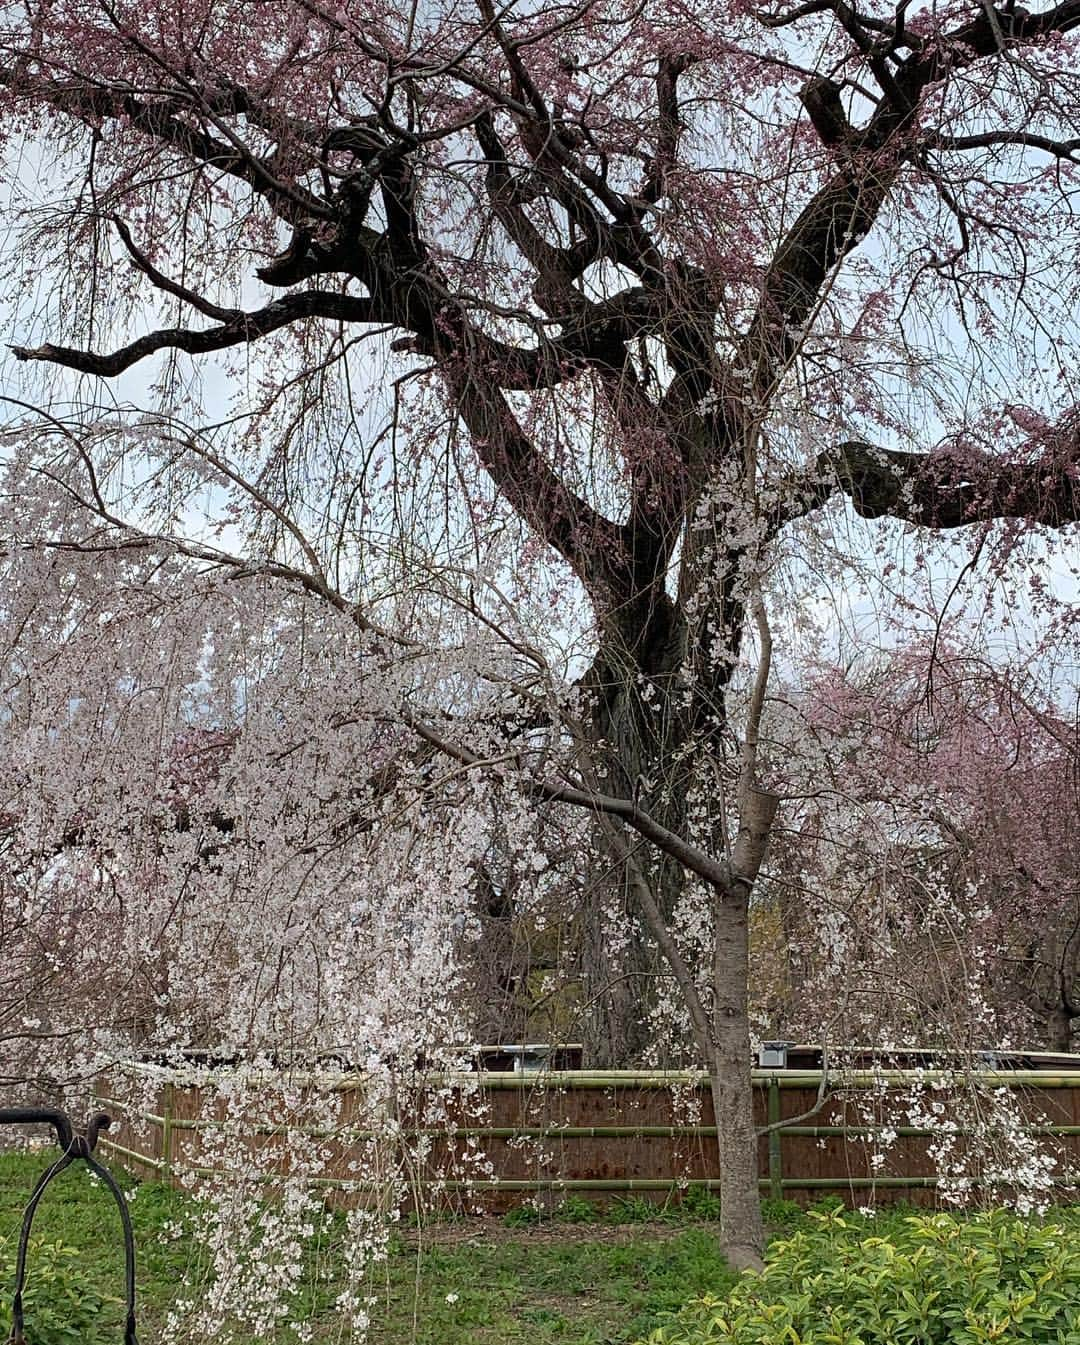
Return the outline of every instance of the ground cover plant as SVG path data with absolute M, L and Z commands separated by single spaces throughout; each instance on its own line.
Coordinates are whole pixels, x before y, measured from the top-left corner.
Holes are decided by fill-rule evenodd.
M 838 1211 L 811 1213 L 790 1236 L 774 1241 L 762 1275 L 742 1278 L 731 1293 L 700 1297 L 648 1337 L 648 1345 L 914 1345 L 976 1345 L 996 1341 L 1075 1345 L 1080 1341 L 1080 1211 L 1056 1210 L 1045 1220 L 1025 1219 L 999 1209 L 966 1216 L 943 1213 L 913 1213 L 873 1222 Z
M 25 1297 L 27 1333 L 34 1345 L 64 1345 L 75 1340 L 91 1345 L 122 1339 L 124 1257 L 118 1215 L 110 1193 L 80 1164 L 60 1174 L 50 1185 L 35 1217 Z M 185 1200 L 181 1194 L 157 1183 L 139 1184 L 118 1168 L 113 1171 L 128 1197 L 138 1257 L 138 1293 L 143 1312 L 151 1322 L 160 1316 L 168 1299 L 184 1279 L 200 1268 L 199 1254 L 186 1239 L 171 1237 L 174 1225 L 182 1216 Z M 10 1329 L 11 1292 L 16 1248 L 22 1213 L 35 1181 L 56 1155 L 52 1148 L 40 1153 L 12 1152 L 0 1156 L 0 1334 Z

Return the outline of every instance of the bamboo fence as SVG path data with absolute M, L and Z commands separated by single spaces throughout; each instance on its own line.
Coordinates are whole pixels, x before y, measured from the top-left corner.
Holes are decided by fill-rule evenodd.
M 551 1206 L 569 1194 L 604 1200 L 641 1195 L 653 1201 L 678 1199 L 689 1190 L 719 1188 L 716 1132 L 706 1076 L 698 1072 L 558 1071 L 531 1073 L 487 1072 L 417 1078 L 414 1104 L 399 1114 L 395 1142 L 408 1155 L 413 1206 L 499 1213 L 527 1199 Z M 1080 1199 L 1080 1062 L 1074 1070 L 860 1070 L 831 1072 L 824 1080 L 820 1070 L 754 1070 L 755 1111 L 760 1126 L 759 1179 L 763 1195 L 807 1203 L 829 1192 L 851 1204 L 888 1203 L 938 1204 L 949 1186 L 936 1157 L 943 1132 L 952 1133 L 954 1156 L 975 1144 L 976 1127 L 962 1119 L 964 1097 L 990 1102 L 1001 1089 L 1015 1102 L 1011 1146 L 1050 1153 L 1056 1199 Z M 217 1170 L 205 1156 L 215 1134 L 229 1124 L 210 1087 L 187 1086 L 165 1068 L 130 1064 L 101 1081 L 97 1101 L 121 1122 L 100 1144 L 131 1166 L 169 1181 L 213 1176 Z M 364 1078 L 344 1073 L 333 1084 L 340 1101 L 340 1121 L 320 1129 L 253 1114 L 244 1129 L 269 1181 L 289 1170 L 284 1134 L 326 1145 L 327 1163 L 313 1182 L 338 1199 L 355 1203 L 372 1184 L 347 1175 L 360 1147 L 385 1142 L 386 1130 L 354 1121 L 362 1111 Z M 1001 1192 L 1015 1183 L 995 1156 L 992 1126 L 978 1128 L 988 1152 L 973 1164 L 972 1195 Z M 470 1098 L 458 1118 L 425 1121 L 423 1098 L 436 1089 Z M 905 1102 L 914 1089 L 944 1108 L 932 1125 L 904 1123 Z M 293 1075 L 289 1083 L 302 1093 L 305 1078 Z

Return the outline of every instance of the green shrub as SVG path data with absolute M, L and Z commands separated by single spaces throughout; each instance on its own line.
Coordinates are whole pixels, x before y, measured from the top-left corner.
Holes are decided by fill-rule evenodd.
M 541 1218 L 541 1212 L 536 1202 L 526 1202 L 506 1212 L 502 1221 L 504 1226 L 508 1228 L 524 1227 L 540 1222 Z
M 689 1219 L 716 1220 L 720 1218 L 721 1208 L 719 1196 L 707 1187 L 702 1186 L 687 1188 L 682 1197 L 680 1209 Z
M 104 1340 L 109 1325 L 103 1318 L 107 1309 L 113 1321 L 112 1334 L 117 1320 L 122 1320 L 121 1300 L 104 1296 L 88 1282 L 85 1265 L 80 1273 L 81 1252 L 61 1242 L 32 1237 L 28 1250 L 26 1280 L 23 1295 L 24 1318 L 27 1338 L 34 1345 L 92 1345 Z M 0 1271 L 3 1277 L 3 1294 L 0 1303 L 0 1332 L 7 1333 L 11 1330 L 11 1301 L 15 1282 L 17 1243 L 12 1236 L 0 1245 Z
M 939 1214 L 906 1217 L 885 1236 L 873 1236 L 873 1224 L 834 1212 L 810 1216 L 806 1227 L 771 1247 L 763 1274 L 745 1274 L 726 1298 L 698 1298 L 648 1337 L 648 1345 L 983 1345 L 987 1342 L 1037 1342 L 1041 1345 L 1080 1345 L 1080 1219 L 1068 1214 L 1040 1223 L 999 1211 L 965 1218 Z
M 797 1202 L 784 1198 L 766 1198 L 761 1201 L 762 1218 L 767 1228 L 774 1230 L 792 1231 L 806 1218 L 806 1213 Z
M 586 1198 L 571 1194 L 564 1199 L 555 1211 L 554 1217 L 561 1222 L 572 1223 L 592 1223 L 598 1220 L 599 1214 L 595 1205 Z
M 639 1195 L 617 1196 L 611 1202 L 607 1211 L 608 1222 L 617 1224 L 650 1222 L 665 1218 L 670 1222 L 671 1216 L 666 1207 Z

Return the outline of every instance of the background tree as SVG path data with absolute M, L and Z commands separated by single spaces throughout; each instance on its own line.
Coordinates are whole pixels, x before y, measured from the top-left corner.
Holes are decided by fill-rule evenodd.
M 628 938 L 602 976 L 631 984 L 647 941 L 659 947 L 688 1004 L 695 1048 L 710 1069 L 723 1148 L 724 1241 L 736 1259 L 753 1260 L 761 1242 L 748 1071 L 747 912 L 777 806 L 757 761 L 774 617 L 829 548 L 821 517 L 895 518 L 927 533 L 1009 520 L 1022 529 L 1062 527 L 1078 516 L 1072 374 L 1074 277 L 1067 264 L 1078 103 L 1070 35 L 1080 20 L 1075 0 L 1033 11 L 974 2 L 934 7 L 822 0 L 791 7 L 597 2 L 538 10 L 447 5 L 359 12 L 310 0 L 209 0 L 190 8 L 67 1 L 10 8 L 0 38 L 8 130 L 28 136 L 25 164 L 49 162 L 47 205 L 28 209 L 11 279 L 53 281 L 14 355 L 37 365 L 109 379 L 153 360 L 159 418 L 150 425 L 108 407 L 115 436 L 77 437 L 48 466 L 104 524 L 181 532 L 207 475 L 238 494 L 217 524 L 242 531 L 248 565 L 290 577 L 367 627 L 432 561 L 586 604 L 585 659 L 541 706 L 526 693 L 500 728 L 535 772 L 530 728 L 558 711 L 558 739 L 576 750 L 533 781 L 538 796 L 591 806 L 614 883 L 608 907 L 630 900 L 649 938 Z M 237 376 L 238 405 L 200 438 L 179 435 L 160 415 L 193 417 L 184 357 L 217 352 Z M 690 873 L 708 891 L 710 971 L 704 998 L 673 935 Z M 407 716 L 421 739 L 473 770 L 486 756 L 452 726 Z M 395 393 L 382 431 L 370 391 L 382 368 Z M 611 1035 L 628 1034 L 626 1013 L 607 1014 Z
M 822 669 L 802 695 L 804 742 L 822 746 L 803 755 L 803 798 L 787 807 L 788 832 L 774 848 L 769 876 L 787 965 L 783 991 L 769 1007 L 771 1031 L 816 1039 L 827 1029 L 833 1042 L 959 1047 L 981 1052 L 1008 1044 L 1067 1052 L 1072 1048 L 1080 975 L 1077 858 L 1072 840 L 1077 826 L 1076 728 L 1020 669 L 996 666 L 983 652 L 929 637 L 844 669 Z

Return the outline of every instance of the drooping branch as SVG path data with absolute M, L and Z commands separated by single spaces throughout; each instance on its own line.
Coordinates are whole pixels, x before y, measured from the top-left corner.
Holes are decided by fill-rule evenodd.
M 673 975 L 683 996 L 696 1045 L 702 1060 L 708 1060 L 711 1054 L 712 1036 L 709 1013 L 698 987 L 693 971 L 683 954 L 631 846 L 627 844 L 627 836 L 614 817 L 601 813 L 600 818 L 601 827 L 614 853 L 624 864 L 631 894 Z
M 222 307 L 207 300 L 196 292 L 164 275 L 135 243 L 125 222 L 117 216 L 113 216 L 113 223 L 121 240 L 129 254 L 136 269 L 149 278 L 156 288 L 175 297 L 220 324 L 234 324 L 245 319 L 242 310 Z
M 52 107 L 93 127 L 104 121 L 121 122 L 155 142 L 172 148 L 197 164 L 238 179 L 267 200 L 281 218 L 296 224 L 313 217 L 330 217 L 333 212 L 320 198 L 278 178 L 267 162 L 238 143 L 231 144 L 187 120 L 181 114 L 192 110 L 176 97 L 152 103 L 124 90 L 85 78 L 62 81 L 40 77 L 28 77 L 17 68 L 0 66 L 0 84 L 16 97 Z

